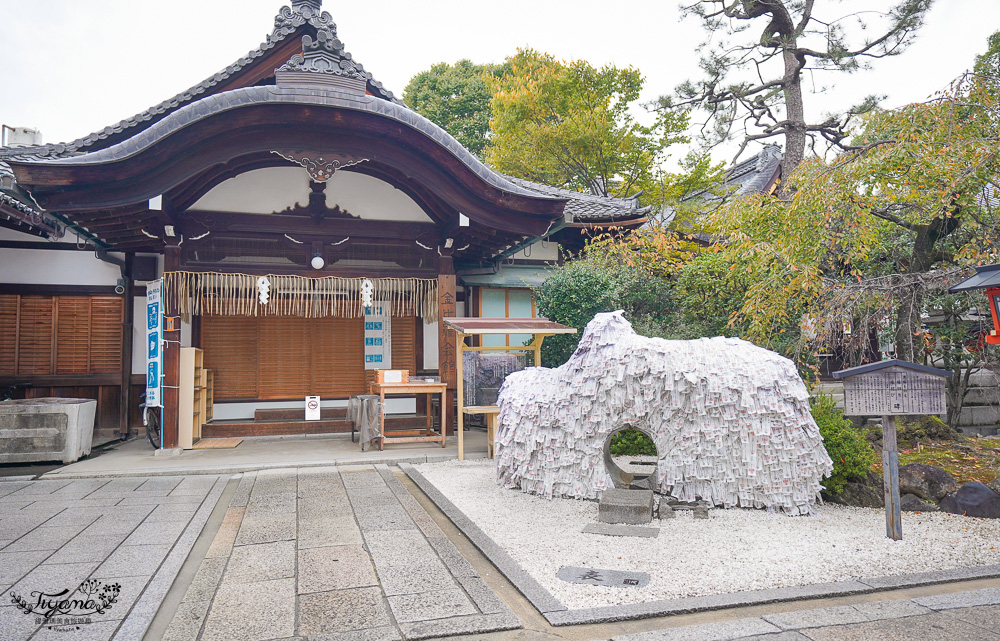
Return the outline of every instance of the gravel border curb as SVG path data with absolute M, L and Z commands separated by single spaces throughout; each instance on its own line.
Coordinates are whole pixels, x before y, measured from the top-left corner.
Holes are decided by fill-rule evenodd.
M 454 505 L 443 494 L 409 463 L 401 463 L 399 467 L 445 514 L 455 525 L 532 604 L 548 620 L 548 613 L 566 611 L 567 608 L 525 571 L 519 564 Z
M 649 618 L 738 607 L 867 593 L 979 579 L 1000 577 L 1000 565 L 959 568 L 893 576 L 867 577 L 852 581 L 844 581 L 706 596 L 653 601 L 645 603 L 574 609 L 568 609 L 530 575 L 509 555 L 417 470 L 411 464 L 400 462 L 399 467 L 512 583 L 544 617 L 550 625 L 557 626 L 599 623 Z

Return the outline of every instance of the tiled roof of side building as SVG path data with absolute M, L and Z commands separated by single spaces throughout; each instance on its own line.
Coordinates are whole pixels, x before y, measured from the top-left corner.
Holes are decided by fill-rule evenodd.
M 318 30 L 330 32 L 336 39 L 336 26 L 330 14 L 319 9 L 321 2 L 316 0 L 292 0 L 292 7 L 283 6 L 275 18 L 273 31 L 258 47 L 217 73 L 188 89 L 138 114 L 71 142 L 16 148 L 0 148 L 0 159 L 8 157 L 63 157 L 87 152 L 97 143 L 128 130 L 141 131 L 172 112 L 198 99 L 213 87 L 236 74 L 292 35 L 307 23 Z M 399 100 L 358 63 L 354 62 L 354 66 L 365 75 L 367 91 L 380 98 L 402 104 Z
M 627 220 L 647 215 L 653 209 L 649 207 L 639 207 L 637 197 L 619 198 L 600 196 L 550 186 L 507 175 L 501 174 L 510 181 L 520 186 L 544 195 L 569 199 L 564 212 L 571 214 L 574 222 Z
M 726 172 L 725 185 L 730 188 L 736 188 L 736 193 L 740 194 L 757 193 L 764 193 L 768 191 L 784 156 L 779 145 L 773 144 L 764 146 L 758 154 L 753 157 L 734 166 Z

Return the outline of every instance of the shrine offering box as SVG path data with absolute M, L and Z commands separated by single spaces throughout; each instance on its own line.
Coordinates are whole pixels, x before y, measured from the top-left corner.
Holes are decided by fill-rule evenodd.
M 409 383 L 409 370 L 376 370 L 376 381 L 378 384 L 391 383 Z

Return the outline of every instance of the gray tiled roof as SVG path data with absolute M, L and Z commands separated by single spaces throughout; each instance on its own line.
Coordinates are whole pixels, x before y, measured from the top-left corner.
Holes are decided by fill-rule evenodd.
M 86 152 L 98 142 L 131 129 L 138 131 L 149 126 L 154 121 L 198 99 L 208 90 L 239 72 L 307 24 L 319 30 L 327 30 L 336 39 L 336 26 L 328 12 L 320 12 L 314 9 L 315 2 L 293 2 L 293 8 L 284 5 L 276 16 L 274 29 L 262 44 L 222 70 L 185 91 L 138 114 L 71 142 L 19 148 L 0 148 L 0 159 L 7 157 L 27 157 L 44 158 L 63 157 Z M 399 100 L 358 63 L 354 61 L 354 66 L 363 73 L 367 81 L 367 89 L 378 97 L 401 104 Z
M 769 144 L 764 146 L 758 154 L 753 157 L 734 166 L 727 171 L 724 184 L 728 188 L 735 188 L 735 194 L 763 193 L 767 192 L 771 185 L 772 180 L 782 161 L 783 156 L 780 146 L 775 144 Z
M 457 157 L 461 162 L 491 185 L 506 192 L 523 196 L 561 200 L 575 193 L 541 186 L 537 184 L 510 178 L 486 166 L 443 129 L 404 105 L 383 100 L 372 96 L 331 89 L 322 90 L 268 85 L 243 88 L 211 95 L 178 109 L 146 129 L 127 139 L 110 147 L 78 155 L 55 158 L 37 158 L 30 148 L 15 149 L 10 159 L 58 165 L 87 165 L 121 160 L 138 153 L 173 132 L 212 115 L 257 104 L 270 103 L 312 104 L 375 113 L 407 125 L 430 137 Z M 598 198 L 577 193 L 580 197 L 591 199 Z
M 8 219 L 12 216 L 20 223 L 31 226 L 38 230 L 47 234 L 51 237 L 57 238 L 62 236 L 62 228 L 54 222 L 47 220 L 45 215 L 25 196 L 16 188 L 11 191 L 0 190 L 0 215 L 5 215 Z M 9 166 L 0 161 L 0 176 L 13 176 Z
M 573 221 L 583 222 L 594 221 L 608 221 L 638 218 L 647 214 L 651 211 L 652 207 L 639 207 L 637 198 L 616 198 L 593 195 L 541 184 L 511 176 L 503 175 L 510 181 L 527 189 L 541 194 L 569 199 L 564 211 L 572 216 Z

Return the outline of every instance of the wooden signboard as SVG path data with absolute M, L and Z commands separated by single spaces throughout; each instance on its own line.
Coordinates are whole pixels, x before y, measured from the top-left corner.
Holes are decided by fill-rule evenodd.
M 898 360 L 890 360 L 834 372 L 833 377 L 844 381 L 845 415 L 862 416 L 882 415 L 883 424 L 883 473 L 885 500 L 887 537 L 897 540 L 902 539 L 895 415 L 941 414 L 946 412 L 946 395 L 945 380 L 951 376 L 951 372 Z
M 915 415 L 942 414 L 946 412 L 945 393 L 945 378 L 940 375 L 911 370 L 901 366 L 893 366 L 844 378 L 845 400 L 845 414 L 857 416 L 892 415 Z

